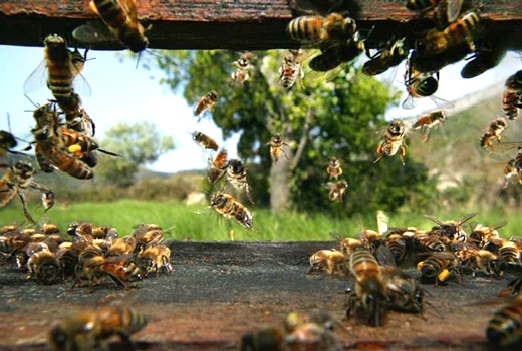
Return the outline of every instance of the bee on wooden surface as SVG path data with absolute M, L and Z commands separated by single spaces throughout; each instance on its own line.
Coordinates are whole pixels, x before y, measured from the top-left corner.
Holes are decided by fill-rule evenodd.
M 164 234 L 162 228 L 157 225 L 139 224 L 141 225 L 136 226 L 132 236 L 136 238 L 136 245 L 135 252 L 140 253 L 148 246 L 153 245 L 159 244 L 164 238 Z
M 344 193 L 348 187 L 348 185 L 346 181 L 342 180 L 334 183 L 330 182 L 326 183 L 326 188 L 329 189 L 329 194 L 328 196 L 330 201 L 335 202 L 341 203 L 342 202 L 342 198 Z
M 272 159 L 276 164 L 282 153 L 285 157 L 287 161 L 288 160 L 289 162 L 289 158 L 287 154 L 283 148 L 283 146 L 285 146 L 289 147 L 289 145 L 285 142 L 284 142 L 282 137 L 280 133 L 274 133 L 272 136 L 271 140 L 266 144 L 270 146 L 270 154 Z
M 30 273 L 28 279 L 35 277 L 40 284 L 47 285 L 53 284 L 57 282 L 61 279 L 62 275 L 61 268 L 59 263 L 54 253 L 48 250 L 42 250 L 31 255 L 26 263 Z
M 435 253 L 431 253 L 429 257 L 425 260 L 420 262 L 417 266 L 418 271 L 421 273 L 421 283 L 426 284 L 430 284 L 434 283 L 437 285 L 445 282 L 453 275 L 457 275 L 458 265 L 457 257 L 451 252 L 437 252 Z
M 286 332 L 283 328 L 276 326 L 272 327 L 266 327 L 255 330 L 247 333 L 242 336 L 241 343 L 241 351 L 283 351 L 287 350 L 286 341 Z
M 508 78 L 505 85 L 506 88 L 503 93 L 502 101 L 503 111 L 505 116 L 510 120 L 514 120 L 518 118 L 519 111 L 518 110 L 522 107 L 522 103 L 521 99 L 522 95 L 522 69 Z
M 332 157 L 328 163 L 326 170 L 327 173 L 329 177 L 329 179 L 333 179 L 337 180 L 338 178 L 342 173 L 343 172 L 339 159 L 335 157 Z
M 485 332 L 487 340 L 494 346 L 504 349 L 514 349 L 519 348 L 522 341 L 522 299 L 516 298 L 510 301 L 508 305 L 496 311 L 488 323 L 488 325 Z
M 351 254 L 349 260 L 349 269 L 355 280 L 355 288 L 349 298 L 349 307 L 347 311 L 347 318 L 354 317 L 356 321 L 375 326 L 383 325 L 385 321 L 387 312 L 386 303 L 387 305 L 386 288 L 382 276 L 380 268 L 375 258 L 369 251 L 363 250 L 359 250 Z
M 378 155 L 374 162 L 375 163 L 379 161 L 383 156 L 385 154 L 389 156 L 393 156 L 399 153 L 401 157 L 402 163 L 405 166 L 404 157 L 407 151 L 403 145 L 407 130 L 404 124 L 401 120 L 394 120 L 389 123 L 387 127 L 383 133 L 383 142 L 377 147 L 376 151 Z
M 232 84 L 236 83 L 243 87 L 245 82 L 250 78 L 249 71 L 255 68 L 251 63 L 255 56 L 252 52 L 246 52 L 241 54 L 237 60 L 232 63 L 237 67 L 235 71 L 231 73 Z
M 437 127 L 444 122 L 447 118 L 445 112 L 441 110 L 437 110 L 421 116 L 413 123 L 412 129 L 416 130 L 420 130 L 421 134 L 423 134 L 425 143 L 428 139 L 430 130 Z
M 253 218 L 249 210 L 243 205 L 237 201 L 230 195 L 223 192 L 218 192 L 213 194 L 212 195 L 210 201 L 210 207 L 227 219 L 234 219 L 238 223 L 247 228 L 250 229 L 252 228 L 252 220 Z
M 137 263 L 140 268 L 143 275 L 147 276 L 150 274 L 156 274 L 158 277 L 162 272 L 168 275 L 173 272 L 173 268 L 170 262 L 171 251 L 166 245 L 162 244 L 156 244 L 148 246 L 138 257 Z
M 332 249 L 328 250 L 320 250 L 316 252 L 309 258 L 310 266 L 306 274 L 309 274 L 315 271 L 326 271 L 330 275 L 338 274 L 343 275 L 347 273 L 345 267 L 346 257 L 343 252 Z
M 339 242 L 341 252 L 345 255 L 349 255 L 355 251 L 365 248 L 365 244 L 362 240 L 350 237 L 342 238 L 340 234 L 331 232 L 330 235 Z
M 391 43 L 388 43 L 382 48 L 373 56 L 371 56 L 369 61 L 365 62 L 362 68 L 362 72 L 367 75 L 374 76 L 382 73 L 389 69 L 389 68 L 398 66 L 403 60 L 407 58 L 408 54 L 408 50 L 406 50 L 404 46 L 405 38 L 403 38 Z
M 92 309 L 76 314 L 53 327 L 48 334 L 48 343 L 51 351 L 84 351 L 107 348 L 105 340 L 114 335 L 118 335 L 125 344 L 131 345 L 130 336 L 142 330 L 148 323 L 147 319 L 139 312 L 132 307 L 120 306 L 105 306 L 93 311 Z
M 280 67 L 278 71 L 279 75 L 279 79 L 278 83 L 282 85 L 286 89 L 290 89 L 295 83 L 298 79 L 302 88 L 303 86 L 302 80 L 304 77 L 304 72 L 302 69 L 302 61 L 303 53 L 302 49 L 294 50 L 291 49 L 287 51 Z
M 504 178 L 504 182 L 503 189 L 507 188 L 512 178 L 517 176 L 518 174 L 517 170 L 515 166 L 515 158 L 511 158 L 513 159 L 508 160 L 504 166 L 503 168 Z M 520 179 L 517 181 L 520 182 Z
M 135 252 L 137 244 L 137 239 L 133 236 L 124 236 L 126 237 L 116 239 L 111 243 L 109 248 L 104 257 L 110 257 L 128 255 L 132 254 Z
M 490 277 L 493 277 L 493 275 L 500 276 L 501 272 L 497 268 L 495 264 L 497 261 L 497 256 L 489 251 L 485 250 L 479 250 L 469 249 L 465 250 L 460 250 L 455 253 L 460 260 L 460 264 L 463 272 L 469 271 L 474 277 L 478 273 L 484 274 Z
M 211 91 L 199 99 L 195 105 L 193 110 L 194 116 L 198 117 L 199 116 L 206 111 L 212 109 L 215 104 L 217 101 L 218 97 L 218 93 L 214 91 Z M 201 118 L 201 116 L 198 120 L 198 123 Z
M 488 126 L 484 131 L 480 139 L 480 144 L 482 148 L 487 148 L 492 146 L 492 139 L 495 138 L 499 144 L 501 141 L 501 135 L 506 131 L 507 124 L 504 118 L 500 117 L 491 122 Z
M 448 22 L 452 22 L 456 20 L 460 14 L 461 10 L 464 0 L 445 0 L 444 2 L 440 0 L 407 0 L 406 7 L 410 10 L 415 11 L 419 11 L 423 13 L 434 8 L 443 4 L 445 5 L 444 7 Z
M 104 258 L 103 262 L 97 266 L 93 266 L 96 271 L 105 273 L 110 279 L 120 287 L 125 288 L 127 287 L 126 283 L 138 282 L 143 280 L 140 269 L 136 264 L 134 255 L 123 255 L 119 256 L 116 256 Z
M 217 152 L 219 149 L 219 147 L 216 141 L 210 137 L 205 134 L 197 131 L 192 134 L 193 136 L 193 140 L 199 145 L 205 149 L 210 149 Z
M 407 251 L 407 243 L 405 239 L 401 234 L 391 233 L 386 236 L 384 242 L 384 246 L 392 256 L 395 264 L 401 263 L 405 258 Z
M 438 226 L 433 227 L 430 233 L 435 235 L 448 237 L 451 241 L 461 241 L 463 242 L 467 240 L 467 235 L 462 226 L 465 223 L 476 216 L 478 214 L 476 213 L 465 214 L 461 219 L 455 221 L 453 220 L 446 221 L 442 221 L 430 215 L 425 215 L 424 217 L 436 223 Z
M 138 21 L 136 0 L 92 0 L 89 3 L 90 8 L 101 18 L 105 25 L 100 25 L 100 22 L 92 21 L 76 28 L 72 34 L 74 38 L 80 42 L 88 44 L 95 44 L 101 42 L 111 42 L 117 40 L 125 47 L 136 53 L 146 50 L 149 44 L 149 39 L 145 36 L 146 28 Z
M 104 239 L 108 237 L 110 232 L 116 230 L 107 226 L 98 226 L 93 224 L 89 222 L 83 222 L 78 222 L 70 223 L 66 231 L 67 234 L 73 237 L 80 236 L 92 236 L 93 239 Z M 117 232 L 116 235 L 117 238 Z
M 292 19 L 287 26 L 287 31 L 290 37 L 295 40 L 300 41 L 301 45 L 306 46 L 318 46 L 322 48 L 330 46 L 334 44 L 345 43 L 353 38 L 356 32 L 356 23 L 351 17 L 345 17 L 338 13 L 331 13 L 325 17 L 317 15 L 302 16 Z
M 210 166 L 207 170 L 207 178 L 210 183 L 214 184 L 223 178 L 227 170 L 228 163 L 227 158 L 227 153 L 226 149 L 221 149 L 213 159 L 209 158 Z
M 506 220 L 493 226 L 485 226 L 478 224 L 473 227 L 468 239 L 468 241 L 473 242 L 480 249 L 484 248 L 487 242 L 493 239 L 499 239 L 499 233 L 500 232 L 496 231 L 507 224 Z
M 512 241 L 507 239 L 501 238 L 500 241 L 500 246 L 498 252 L 498 259 L 504 262 L 508 262 L 521 263 L 520 249 L 516 243 Z
M 90 87 L 77 69 L 78 65 L 75 66 L 71 60 L 72 52 L 68 50 L 66 40 L 56 34 L 46 36 L 44 43 L 45 47 L 44 52 L 44 59 L 40 65 L 34 70 L 24 83 L 24 93 L 32 93 L 42 86 L 44 78 L 47 77 L 47 86 L 51 91 L 53 95 L 58 102 L 69 99 L 73 91 L 73 81 L 74 83 L 74 90 L 85 95 L 91 95 Z
M 227 182 L 233 186 L 234 188 L 239 190 L 244 189 L 246 196 L 252 205 L 254 203 L 250 196 L 250 192 L 251 188 L 247 181 L 247 176 L 246 169 L 242 161 L 238 159 L 231 159 L 228 163 L 226 170 L 226 176 Z
M 387 307 L 388 309 L 408 313 L 418 313 L 422 316 L 424 312 L 424 300 L 425 294 L 424 290 L 414 278 L 400 269 L 393 267 L 386 267 L 381 269 L 382 276 L 386 291 L 387 301 L 388 299 Z
M 473 41 L 481 29 L 481 20 L 477 11 L 471 10 L 462 14 L 453 22 L 449 23 L 447 27 L 443 30 L 439 30 L 435 28 L 431 29 L 425 34 L 417 39 L 416 45 L 416 49 L 424 55 L 438 55 L 461 45 L 468 45 L 471 51 L 474 47 Z
M 17 161 L 10 166 L 2 163 L 0 166 L 7 168 L 3 176 L 0 180 L 0 208 L 5 206 L 8 203 L 16 196 L 18 196 L 21 202 L 24 215 L 30 222 L 36 224 L 36 223 L 29 213 L 27 207 L 24 194 L 25 190 L 30 189 L 37 190 L 41 192 L 48 192 L 50 190 L 33 181 L 34 168 L 30 163 L 23 161 Z

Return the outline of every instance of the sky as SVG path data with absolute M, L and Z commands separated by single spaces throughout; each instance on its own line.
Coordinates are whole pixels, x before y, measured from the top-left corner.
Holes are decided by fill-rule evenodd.
M 90 51 L 87 58 L 96 58 L 86 62 L 82 75 L 89 84 L 92 92 L 90 97 L 81 95 L 84 108 L 95 122 L 96 128 L 95 139 L 103 138 L 104 132 L 119 122 L 132 124 L 145 120 L 154 122 L 161 134 L 174 137 L 176 149 L 165 154 L 156 162 L 147 166 L 151 169 L 164 172 L 206 168 L 208 154 L 192 140 L 191 133 L 197 130 L 209 135 L 228 150 L 231 158 L 237 157 L 236 145 L 239 138 L 239 133 L 224 142 L 221 131 L 212 121 L 209 114 L 198 123 L 192 112 L 193 106 L 189 106 L 180 94 L 175 94 L 165 85 L 157 83 L 163 72 L 156 69 L 147 70 L 141 67 L 137 68 L 135 59 L 120 59 L 114 51 Z M 33 104 L 24 96 L 23 89 L 24 82 L 43 59 L 43 47 L 34 47 L 0 46 L 0 61 L 2 65 L 0 72 L 0 122 L 0 130 L 8 130 L 7 114 L 11 115 L 11 133 L 26 140 L 32 140 L 30 129 L 34 127 L 34 120 L 30 111 L 34 110 Z M 440 84 L 436 96 L 446 100 L 455 100 L 462 96 L 504 81 L 522 67 L 520 53 L 508 52 L 501 64 L 478 77 L 468 80 L 461 78 L 460 71 L 466 62 L 450 65 L 441 71 Z M 417 108 L 408 111 L 398 107 L 386 112 L 386 119 L 416 116 L 426 111 L 436 109 L 437 105 L 429 98 L 417 99 Z M 404 93 L 401 102 L 407 95 L 403 82 L 404 70 L 404 62 L 399 68 L 394 81 L 386 72 L 377 78 L 388 81 Z M 39 90 L 28 95 L 34 102 L 43 105 L 52 97 L 52 93 L 43 85 Z

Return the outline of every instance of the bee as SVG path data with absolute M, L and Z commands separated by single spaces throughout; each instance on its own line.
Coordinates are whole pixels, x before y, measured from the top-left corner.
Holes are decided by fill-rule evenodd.
M 144 250 L 146 246 L 151 245 L 159 244 L 163 240 L 164 234 L 162 228 L 157 225 L 139 224 L 141 225 L 136 226 L 135 230 L 131 235 L 136 238 L 136 247 L 135 251 L 140 253 Z
M 10 149 L 12 149 L 16 147 L 18 143 L 15 136 L 13 135 L 9 132 L 2 130 L 0 130 L 0 157 L 4 157 L 7 152 L 12 153 L 19 153 Z
M 326 186 L 329 190 L 329 200 L 333 202 L 337 202 L 341 203 L 343 195 L 346 190 L 348 186 L 347 182 L 343 180 L 334 183 L 330 182 L 329 181 L 326 185 Z
M 99 42 L 117 40 L 125 47 L 136 53 L 146 50 L 149 44 L 149 39 L 144 35 L 147 29 L 138 21 L 136 0 L 91 0 L 89 3 L 90 8 L 102 19 L 106 26 L 101 26 L 96 22 L 90 22 L 75 29 L 72 34 L 75 39 L 83 43 L 92 44 Z
M 208 181 L 212 184 L 214 184 L 223 178 L 227 170 L 228 163 L 227 158 L 227 152 L 225 149 L 221 149 L 213 159 L 209 158 L 210 166 L 207 170 L 207 175 Z
M 287 350 L 286 343 L 286 333 L 284 329 L 280 327 L 265 327 L 245 334 L 242 336 L 241 345 L 241 351 L 263 351 L 267 350 L 274 351 L 282 351 Z
M 405 37 L 392 43 L 387 43 L 387 45 L 378 51 L 376 55 L 370 57 L 369 61 L 365 62 L 362 68 L 362 72 L 367 75 L 374 76 L 382 73 L 389 69 L 389 68 L 398 66 L 408 55 L 408 50 L 406 50 L 404 46 L 405 42 Z
M 384 241 L 384 245 L 394 259 L 394 263 L 397 264 L 403 261 L 406 255 L 407 249 L 406 245 L 407 245 L 405 238 L 401 234 L 391 233 L 386 236 Z
M 519 112 L 518 109 L 522 108 L 522 103 L 521 99 L 522 95 L 522 69 L 508 78 L 505 84 L 506 88 L 503 93 L 502 102 L 503 110 L 504 114 L 508 119 L 513 120 L 517 120 Z
M 456 221 L 451 220 L 449 221 L 441 221 L 434 217 L 430 215 L 423 216 L 439 225 L 438 226 L 433 227 L 430 234 L 437 235 L 443 237 L 447 237 L 453 241 L 458 241 L 465 242 L 467 239 L 467 235 L 462 226 L 465 223 L 476 216 L 478 213 L 471 213 L 465 215 L 460 219 Z
M 27 207 L 24 194 L 24 191 L 28 189 L 33 189 L 42 192 L 49 192 L 50 190 L 32 180 L 32 177 L 34 173 L 34 168 L 30 163 L 23 161 L 17 161 L 11 166 L 2 163 L 0 167 L 7 167 L 7 169 L 0 181 L 0 208 L 5 206 L 9 202 L 16 196 L 18 196 L 21 202 L 24 215 L 31 223 L 36 223 L 29 213 Z
M 336 233 L 330 233 L 330 235 L 338 241 L 340 245 L 340 248 L 341 252 L 345 255 L 349 255 L 355 251 L 365 248 L 365 244 L 362 240 L 350 237 L 342 238 Z
M 121 155 L 105 150 L 99 148 L 98 144 L 90 137 L 87 135 L 72 129 L 62 128 L 60 130 L 60 136 L 63 143 L 63 146 L 67 147 L 67 151 L 81 159 L 83 155 L 97 151 L 109 155 L 114 156 L 121 157 Z
M 331 46 L 334 44 L 342 44 L 353 38 L 356 32 L 356 23 L 351 17 L 344 17 L 338 13 L 330 13 L 326 18 L 318 15 L 302 16 L 292 19 L 287 26 L 287 31 L 290 37 L 295 40 L 300 41 L 301 45 L 306 46 L 319 46 L 323 48 Z
M 415 108 L 416 106 L 415 98 L 429 97 L 440 107 L 449 107 L 450 103 L 433 95 L 438 90 L 439 84 L 439 72 L 433 73 L 432 72 L 424 73 L 419 71 L 410 64 L 409 67 L 406 71 L 405 76 L 405 83 L 409 96 L 402 102 L 402 108 L 409 110 Z
M 406 6 L 409 10 L 425 12 L 441 4 L 441 0 L 407 0 Z M 446 12 L 448 21 L 451 22 L 455 21 L 460 13 L 464 0 L 446 0 L 445 3 Z
M 50 209 L 54 207 L 55 203 L 55 197 L 54 193 L 50 190 L 46 190 L 48 191 L 43 191 L 41 197 L 41 203 L 44 209 L 44 210 L 43 214 L 47 213 Z
M 93 265 L 95 271 L 102 272 L 106 274 L 114 283 L 123 288 L 127 287 L 126 283 L 138 282 L 143 280 L 140 269 L 136 264 L 134 255 L 122 255 L 120 256 L 108 257 L 102 260 L 104 261 L 98 265 Z
M 426 284 L 436 283 L 437 284 L 446 282 L 451 276 L 456 274 L 458 269 L 458 264 L 457 257 L 451 252 L 438 252 L 434 253 L 431 253 L 427 259 L 418 263 L 417 268 L 420 273 L 421 271 L 421 283 Z
M 409 313 L 418 313 L 422 316 L 424 312 L 424 303 L 425 294 L 424 290 L 414 278 L 400 269 L 393 267 L 386 267 L 381 269 L 382 276 L 386 291 L 387 301 L 387 308 L 390 310 Z
M 304 77 L 304 72 L 301 67 L 303 52 L 301 48 L 297 50 L 288 50 L 286 54 L 278 71 L 279 75 L 279 83 L 286 89 L 290 89 L 295 83 L 298 79 L 302 88 L 303 86 L 302 80 Z
M 289 146 L 286 142 L 283 141 L 281 134 L 275 132 L 272 136 L 271 140 L 266 144 L 271 146 L 270 147 L 270 154 L 272 159 L 276 164 L 282 153 L 285 156 L 286 160 L 290 160 L 287 154 L 283 148 L 284 145 Z
M 444 122 L 447 118 L 445 112 L 441 110 L 437 110 L 421 116 L 413 123 L 412 129 L 416 130 L 420 130 L 421 134 L 423 134 L 425 143 L 428 139 L 430 130 L 437 127 Z
M 162 244 L 155 244 L 148 247 L 138 256 L 137 263 L 140 268 L 143 275 L 147 276 L 152 273 L 155 273 L 158 277 L 161 272 L 170 275 L 173 271 L 173 269 L 170 260 L 171 251 L 166 245 Z
M 480 139 L 480 144 L 482 148 L 487 148 L 492 146 L 492 139 L 495 138 L 499 144 L 501 141 L 501 135 L 506 131 L 507 124 L 504 118 L 500 117 L 492 121 L 484 131 Z
M 137 245 L 137 239 L 133 236 L 125 236 L 127 237 L 119 238 L 115 239 L 111 244 L 108 250 L 105 255 L 105 257 L 110 257 L 128 255 L 134 253 Z
M 521 328 L 522 322 L 522 299 L 516 298 L 511 300 L 509 304 L 495 312 L 492 318 L 491 318 L 485 331 L 487 340 L 496 347 L 499 347 L 507 349 L 518 348 L 522 340 L 522 332 Z
M 239 190 L 244 189 L 246 195 L 251 204 L 254 203 L 250 196 L 251 187 L 248 183 L 246 178 L 247 176 L 246 169 L 242 161 L 238 159 L 231 159 L 228 163 L 226 170 L 226 176 L 227 182 L 231 184 L 234 188 Z
M 515 163 L 515 158 L 513 158 L 507 161 L 503 168 L 504 178 L 504 184 L 503 186 L 504 190 L 508 186 L 511 179 L 512 178 L 518 175 L 517 168 L 516 170 Z M 519 181 L 520 183 L 520 178 Z
M 201 146 L 205 149 L 209 149 L 213 150 L 217 152 L 219 149 L 219 147 L 216 141 L 203 133 L 197 131 L 192 134 L 193 135 L 193 139 L 197 144 Z
M 499 223 L 494 226 L 490 227 L 481 225 L 482 224 L 477 224 L 472 230 L 469 236 L 468 241 L 472 242 L 477 245 L 478 248 L 481 249 L 485 247 L 486 243 L 493 239 L 499 239 L 499 233 L 497 230 L 508 223 L 505 221 Z
M 218 97 L 218 93 L 214 91 L 211 91 L 199 99 L 197 103 L 195 104 L 193 114 L 194 112 L 194 116 L 199 116 L 204 112 L 211 109 L 214 106 L 217 101 Z M 199 123 L 199 118 L 198 121 Z
M 465 250 L 460 250 L 455 253 L 460 260 L 462 271 L 469 270 L 474 277 L 478 273 L 486 274 L 491 277 L 494 275 L 500 276 L 500 272 L 497 268 L 495 264 L 497 261 L 497 256 L 489 251 L 485 250 L 479 250 L 469 249 Z
M 309 258 L 310 266 L 306 274 L 309 274 L 315 271 L 321 271 L 325 270 L 328 275 L 332 275 L 337 274 L 343 275 L 347 273 L 345 267 L 346 257 L 343 252 L 332 249 L 328 250 L 320 250 L 316 252 Z
M 340 175 L 341 175 L 343 171 L 340 162 L 336 157 L 332 157 L 328 163 L 326 170 L 327 173 L 329 177 L 329 179 L 333 179 L 337 180 Z
M 363 231 L 358 233 L 359 238 L 362 243 L 364 248 L 369 251 L 373 254 L 375 254 L 382 243 L 383 241 L 383 237 L 382 239 L 381 233 L 373 230 L 365 230 Z
M 383 156 L 385 154 L 389 156 L 393 156 L 399 152 L 403 165 L 405 165 L 404 158 L 406 151 L 405 147 L 403 145 L 405 136 L 407 131 L 404 123 L 400 120 L 394 120 L 389 123 L 387 127 L 383 133 L 383 142 L 377 147 L 376 151 L 378 155 L 374 162 L 375 163 L 379 161 Z
M 477 11 L 471 10 L 460 15 L 455 21 L 450 23 L 444 30 L 439 30 L 435 28 L 428 30 L 428 32 L 421 37 L 417 39 L 416 45 L 416 49 L 424 55 L 438 55 L 461 45 L 468 46 L 470 51 L 474 49 L 473 41 L 481 29 L 480 25 L 481 21 L 480 17 Z
M 491 47 L 485 48 L 481 50 L 477 50 L 473 56 L 464 67 L 461 72 L 461 76 L 467 79 L 476 77 L 499 64 L 506 54 L 506 49 L 497 44 L 496 44 Z
M 379 326 L 384 324 L 387 312 L 386 306 L 387 302 L 386 292 L 386 288 L 382 278 L 381 270 L 375 258 L 369 251 L 363 250 L 359 250 L 351 254 L 349 258 L 349 269 L 355 280 L 355 290 L 350 294 L 349 301 L 349 307 L 347 311 L 347 318 L 354 316 L 356 320 L 368 325 Z
M 500 239 L 501 243 L 498 252 L 498 258 L 504 262 L 508 262 L 521 263 L 521 259 L 520 252 L 518 245 L 514 242 L 510 240 L 506 239 Z
M 210 201 L 210 207 L 227 219 L 233 218 L 236 222 L 245 227 L 251 230 L 252 226 L 252 220 L 253 218 L 250 212 L 245 206 L 238 202 L 230 195 L 223 192 L 218 192 L 213 194 L 212 195 Z
M 86 111 L 81 107 L 81 100 L 78 94 L 73 91 L 68 99 L 60 99 L 59 106 L 65 116 L 66 123 L 66 127 L 91 137 L 95 135 L 95 125 L 92 119 L 88 115 Z
M 245 52 L 240 55 L 239 59 L 232 63 L 237 66 L 236 70 L 231 74 L 232 84 L 236 83 L 243 87 L 244 82 L 248 80 L 250 76 L 248 71 L 255 67 L 250 63 L 255 57 L 254 53 L 249 52 Z
M 519 183 L 522 184 L 522 146 L 518 146 L 518 150 L 516 155 L 514 159 L 514 166 L 516 171 L 517 171 L 519 179 Z
M 40 65 L 34 70 L 24 83 L 24 93 L 30 93 L 41 87 L 41 78 L 47 76 L 47 86 L 51 91 L 54 97 L 59 103 L 70 98 L 73 91 L 73 81 L 75 91 L 83 93 L 85 95 L 91 95 L 91 90 L 86 80 L 82 77 L 77 68 L 78 66 L 76 58 L 68 49 L 65 39 L 55 34 L 47 36 L 44 40 L 45 49 L 44 50 L 44 59 Z M 75 59 L 76 66 L 71 59 Z
M 315 57 L 308 63 L 311 70 L 319 72 L 324 72 L 332 70 L 344 63 L 350 62 L 356 58 L 360 53 L 364 52 L 365 48 L 363 40 L 359 39 L 358 32 L 357 35 L 351 40 L 341 45 L 336 45 L 323 49 L 321 54 Z
M 87 222 L 76 222 L 70 224 L 66 230 L 67 234 L 73 237 L 84 237 L 88 236 L 94 239 L 104 239 L 108 237 L 111 231 L 115 231 L 116 230 L 106 226 L 96 226 L 91 223 Z M 117 232 L 116 235 L 117 238 Z
M 27 262 L 27 266 L 30 273 L 28 279 L 35 277 L 40 284 L 47 285 L 53 284 L 59 281 L 62 276 L 61 266 L 54 253 L 48 250 L 43 250 L 33 253 L 29 258 Z
M 148 323 L 147 319 L 139 312 L 132 307 L 120 306 L 104 306 L 95 310 L 89 309 L 84 312 L 78 313 L 55 326 L 51 330 L 48 335 L 48 343 L 51 351 L 84 351 L 107 348 L 105 340 L 114 335 L 118 335 L 123 342 L 130 345 L 131 343 L 130 336 L 142 330 Z

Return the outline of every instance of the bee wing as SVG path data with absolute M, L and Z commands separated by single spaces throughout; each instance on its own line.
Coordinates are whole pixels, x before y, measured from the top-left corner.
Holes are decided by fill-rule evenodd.
M 81 73 L 77 72 L 77 73 L 73 81 L 73 86 L 74 92 L 81 94 L 82 96 L 86 96 L 88 97 L 92 95 L 92 91 L 90 86 L 86 79 L 85 79 Z
M 454 103 L 450 101 L 443 99 L 433 95 L 430 96 L 430 97 L 440 109 L 450 109 L 455 107 Z
M 93 21 L 89 21 L 85 24 L 78 27 L 73 30 L 72 35 L 74 39 L 81 43 L 88 44 L 106 43 L 119 42 L 110 31 L 107 26 L 100 20 L 95 20 Z
M 46 61 L 44 58 L 40 63 L 35 69 L 29 76 L 24 83 L 23 88 L 24 93 L 29 94 L 34 92 L 47 84 L 48 73 Z
M 500 154 L 505 154 L 511 151 L 516 149 L 520 146 L 522 146 L 522 141 L 502 141 L 502 143 L 496 143 L 490 146 L 491 151 Z
M 446 224 L 442 221 L 438 219 L 432 215 L 424 215 L 425 218 L 430 220 L 434 222 L 439 225 L 444 225 Z
M 416 107 L 416 103 L 415 100 L 412 95 L 408 95 L 408 96 L 404 101 L 402 104 L 402 107 L 407 110 L 410 110 L 415 108 Z
M 378 210 L 376 214 L 377 225 L 378 233 L 381 235 L 387 231 L 388 229 L 389 218 L 384 211 Z
M 470 213 L 465 215 L 458 221 L 459 225 L 461 225 L 478 215 L 478 213 L 474 212 L 476 213 Z
M 339 241 L 343 240 L 342 235 L 340 233 L 334 232 L 329 232 L 330 236 L 334 238 L 335 240 Z
M 451 22 L 455 21 L 458 17 L 460 13 L 464 0 L 447 0 L 447 11 L 448 21 Z

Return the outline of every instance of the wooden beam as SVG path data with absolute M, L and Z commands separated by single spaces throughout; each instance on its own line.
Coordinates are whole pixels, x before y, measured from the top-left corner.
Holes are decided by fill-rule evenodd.
M 148 25 L 153 25 L 147 35 L 150 40 L 150 47 L 158 49 L 217 49 L 254 50 L 297 47 L 298 43 L 292 41 L 286 33 L 286 24 L 298 14 L 289 6 L 294 0 L 138 0 L 138 17 Z M 70 34 L 74 28 L 97 17 L 90 9 L 87 0 L 0 0 L 0 44 L 30 46 L 42 46 L 43 37 L 51 33 L 57 33 L 70 39 Z M 407 33 L 410 29 L 408 25 L 409 21 L 419 15 L 406 9 L 403 0 L 353 0 L 358 10 L 353 16 L 357 21 L 359 28 L 374 28 L 373 42 L 377 42 L 381 36 L 388 36 L 391 32 Z M 518 37 L 522 26 L 522 1 L 498 0 L 482 0 L 484 23 L 495 22 L 494 28 L 502 33 L 516 30 Z M 93 49 L 122 49 L 111 44 Z M 521 47 L 521 38 L 517 38 L 513 44 L 515 49 Z

